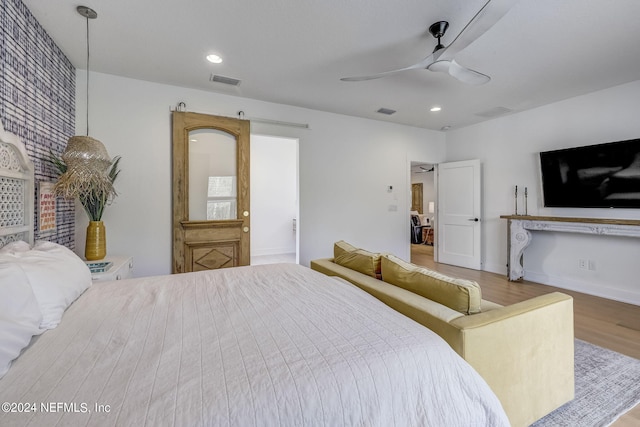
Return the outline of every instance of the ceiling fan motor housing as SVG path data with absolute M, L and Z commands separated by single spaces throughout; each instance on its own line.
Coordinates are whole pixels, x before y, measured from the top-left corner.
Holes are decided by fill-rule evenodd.
M 430 26 L 429 28 L 429 32 L 436 38 L 441 38 L 445 34 L 447 30 L 449 25 L 447 21 L 438 21 Z
M 445 34 L 447 29 L 449 25 L 447 21 L 439 21 L 429 26 L 429 31 L 434 37 L 438 39 L 438 43 L 434 49 L 433 52 L 437 51 L 444 48 L 444 45 L 441 44 L 440 39 Z

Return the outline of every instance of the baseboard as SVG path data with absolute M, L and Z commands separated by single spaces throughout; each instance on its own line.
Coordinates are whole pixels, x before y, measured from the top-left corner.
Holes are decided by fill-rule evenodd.
M 505 264 L 484 263 L 483 266 L 483 271 L 486 271 L 498 274 L 507 275 L 507 268 Z
M 600 284 L 595 284 L 541 273 L 525 271 L 524 279 L 530 281 L 560 288 L 574 291 L 622 302 L 636 305 L 640 305 L 640 292 L 633 292 L 610 287 Z
M 274 248 L 265 248 L 257 249 L 251 248 L 251 256 L 264 256 L 277 255 L 294 253 L 296 252 L 295 248 L 287 247 L 278 247 Z

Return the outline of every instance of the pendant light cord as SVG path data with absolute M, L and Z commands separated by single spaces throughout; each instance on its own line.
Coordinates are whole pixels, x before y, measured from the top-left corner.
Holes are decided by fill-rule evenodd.
M 87 15 L 86 20 L 86 40 L 87 44 L 86 75 L 86 133 L 89 137 L 89 63 L 90 59 L 89 28 L 89 18 Z

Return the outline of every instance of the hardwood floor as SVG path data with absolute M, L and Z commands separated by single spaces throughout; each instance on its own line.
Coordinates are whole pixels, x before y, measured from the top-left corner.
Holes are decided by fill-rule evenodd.
M 433 247 L 424 245 L 411 245 L 411 262 L 448 275 L 476 281 L 481 285 L 483 299 L 504 305 L 508 305 L 534 297 L 556 291 L 571 295 L 574 299 L 574 325 L 576 338 L 604 347 L 635 358 L 640 359 L 640 306 L 633 305 L 527 281 L 511 282 L 503 275 L 489 272 L 472 270 L 433 262 Z M 640 404 L 611 425 L 615 427 L 628 427 L 640 425 Z

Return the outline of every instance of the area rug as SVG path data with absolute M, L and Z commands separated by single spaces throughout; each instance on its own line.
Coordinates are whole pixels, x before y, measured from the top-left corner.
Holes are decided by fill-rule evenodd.
M 576 339 L 575 344 L 575 398 L 571 401 L 534 423 L 532 427 L 567 426 L 576 427 L 595 427 L 608 426 L 630 409 L 640 402 L 640 360 Z

